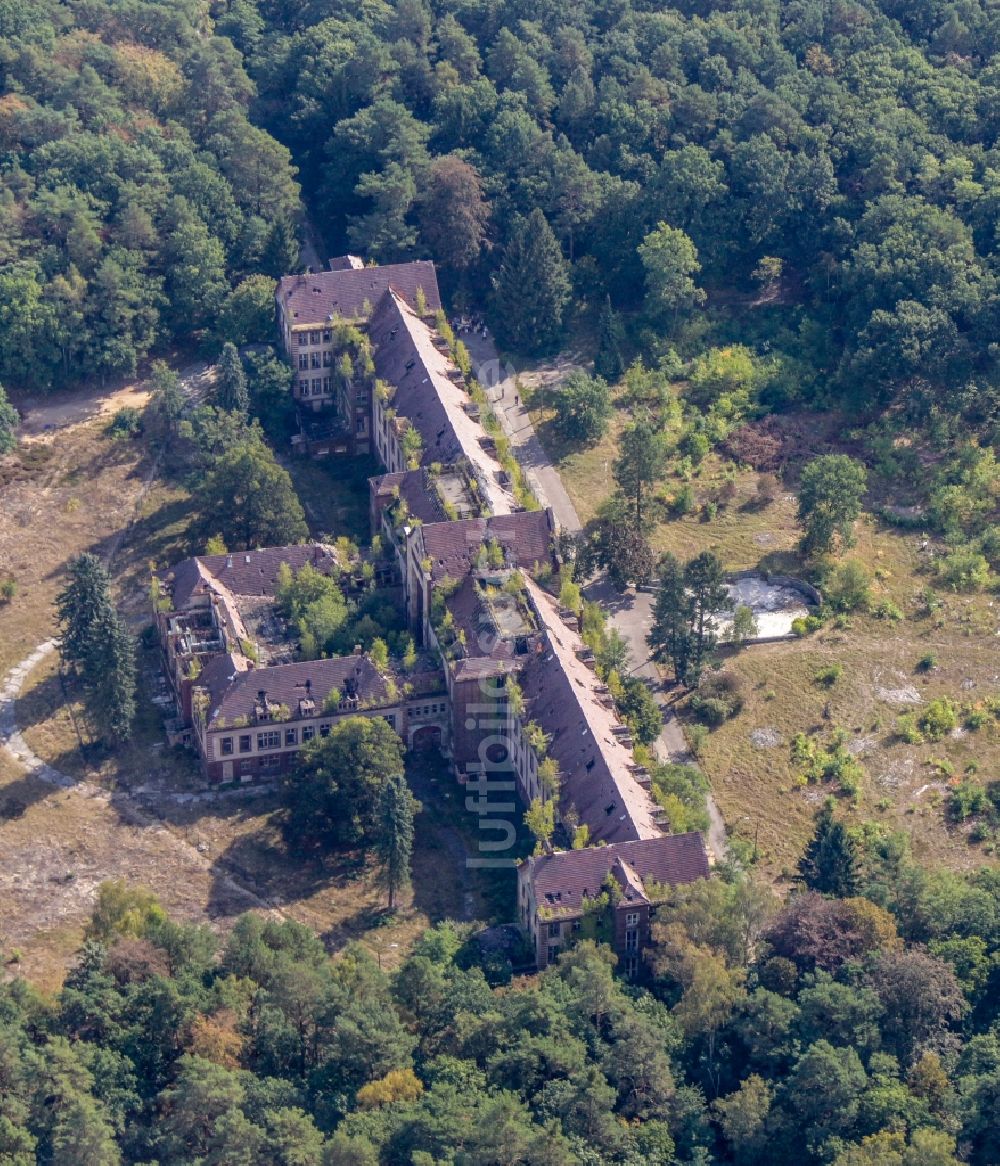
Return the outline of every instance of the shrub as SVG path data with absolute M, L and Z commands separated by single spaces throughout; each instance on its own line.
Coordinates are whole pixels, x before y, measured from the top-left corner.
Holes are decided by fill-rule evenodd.
M 695 506 L 695 495 L 692 486 L 688 483 L 683 483 L 675 493 L 670 505 L 671 512 L 674 516 L 681 517 L 691 512 Z
M 870 579 L 868 573 L 862 563 L 855 559 L 849 559 L 836 567 L 824 586 L 825 599 L 836 612 L 847 612 L 866 609 L 870 602 Z
M 726 702 L 712 697 L 701 697 L 696 695 L 692 698 L 691 705 L 693 712 L 703 723 L 713 727 L 721 726 L 730 716 L 730 708 Z
M 0 584 L 0 602 L 7 603 L 11 602 L 16 595 L 18 589 L 17 584 L 14 578 L 8 577 L 3 580 Z
M 687 742 L 691 752 L 696 757 L 700 757 L 702 752 L 703 747 L 708 735 L 708 730 L 704 725 L 696 724 L 689 727 L 686 734 Z
M 932 741 L 941 739 L 949 734 L 958 725 L 958 709 L 954 702 L 945 697 L 932 701 L 922 710 L 917 719 L 917 725 L 924 737 Z
M 823 625 L 823 619 L 816 615 L 808 615 L 810 616 L 796 618 L 792 623 L 791 630 L 794 635 L 802 637 L 819 630 Z
M 989 722 L 989 715 L 984 709 L 974 708 L 970 708 L 965 712 L 964 723 L 965 727 L 971 731 L 977 731 Z
M 947 809 L 948 815 L 953 821 L 960 822 L 979 814 L 988 808 L 990 804 L 986 790 L 980 783 L 967 780 L 963 780 L 951 790 Z
M 932 653 L 926 653 L 917 663 L 916 670 L 920 672 L 929 672 L 934 670 L 937 666 L 938 661 L 936 655 Z
M 777 423 L 772 417 L 762 421 L 748 423 L 733 430 L 726 439 L 724 446 L 725 452 L 735 461 L 743 465 L 748 465 L 758 472 L 765 471 L 772 472 L 779 467 L 783 443 Z
M 973 592 L 982 590 L 990 582 L 990 569 L 988 561 L 982 553 L 969 549 L 962 549 L 953 552 L 940 560 L 937 565 L 938 577 L 944 585 L 957 592 Z
M 872 614 L 875 618 L 891 622 L 896 622 L 901 621 L 904 617 L 903 611 L 892 601 L 887 599 L 882 601 L 872 609 Z
M 109 436 L 116 439 L 124 439 L 136 436 L 142 432 L 142 414 L 140 410 L 133 407 L 126 407 L 117 411 L 113 416 L 106 427 L 105 432 Z
M 693 466 L 699 465 L 709 453 L 711 446 L 708 436 L 702 431 L 692 429 L 683 435 L 678 445 L 679 452 L 690 459 Z
M 988 561 L 992 568 L 1000 570 L 1000 525 L 993 525 L 986 530 L 979 540 L 978 548 Z
M 691 709 L 694 715 L 705 724 L 717 727 L 741 711 L 744 703 L 742 694 L 743 682 L 736 674 L 728 672 L 719 672 L 705 677 L 691 699 Z
M 836 663 L 819 669 L 815 674 L 814 678 L 816 682 L 828 688 L 833 686 L 841 677 L 843 673 L 843 665 Z
M 923 736 L 919 728 L 914 713 L 900 715 L 897 720 L 897 736 L 905 743 L 913 745 L 922 744 Z

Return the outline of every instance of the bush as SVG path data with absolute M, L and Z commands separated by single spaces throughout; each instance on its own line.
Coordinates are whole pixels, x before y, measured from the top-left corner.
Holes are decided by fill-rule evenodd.
M 965 727 L 971 731 L 977 731 L 985 726 L 990 721 L 990 714 L 984 709 L 971 706 L 965 709 L 963 722 Z
M 11 602 L 16 595 L 18 589 L 16 581 L 11 576 L 3 580 L 0 584 L 0 602 L 7 603 Z
M 960 822 L 964 821 L 970 817 L 983 813 L 990 805 L 986 789 L 979 783 L 967 780 L 963 780 L 951 790 L 947 809 L 948 815 L 953 821 Z
M 969 549 L 962 549 L 953 552 L 940 560 L 937 565 L 938 577 L 944 585 L 957 592 L 975 592 L 981 590 L 990 583 L 990 567 L 986 558 L 982 553 Z
M 687 743 L 693 756 L 700 757 L 705 742 L 708 736 L 708 730 L 704 725 L 696 724 L 689 727 L 686 734 Z
M 695 493 L 690 483 L 685 483 L 676 492 L 670 504 L 670 512 L 677 517 L 681 517 L 691 512 L 695 506 Z
M 986 530 L 979 540 L 978 548 L 993 569 L 1000 570 L 1000 525 L 993 525 Z
M 828 688 L 833 686 L 841 677 L 843 673 L 843 666 L 835 663 L 819 669 L 815 674 L 814 678 L 816 682 Z
M 794 635 L 801 637 L 805 636 L 819 630 L 823 625 L 823 619 L 816 615 L 808 615 L 810 616 L 796 618 L 791 625 L 791 630 Z
M 944 738 L 958 725 L 959 711 L 955 703 L 945 696 L 930 702 L 917 717 L 917 726 L 925 738 L 934 741 Z
M 870 602 L 870 578 L 863 564 L 855 559 L 850 559 L 837 566 L 824 585 L 824 596 L 835 612 L 848 612 L 867 609 Z
M 727 703 L 716 698 L 709 697 L 705 698 L 696 695 L 691 702 L 692 711 L 703 723 L 713 728 L 721 726 L 730 716 L 730 709 Z
M 142 432 L 143 425 L 142 414 L 139 409 L 132 407 L 126 407 L 117 411 L 106 426 L 105 433 L 115 439 L 123 439 L 135 437 Z
M 897 720 L 897 736 L 905 743 L 913 745 L 922 744 L 923 736 L 919 728 L 914 714 L 908 713 L 900 716 Z
M 708 436 L 703 431 L 691 429 L 681 439 L 678 446 L 679 453 L 690 458 L 692 464 L 696 466 L 702 462 L 709 452 L 711 447 Z
M 926 653 L 917 663 L 916 670 L 920 672 L 929 672 L 934 670 L 937 666 L 938 661 L 936 655 L 932 653 Z
M 904 613 L 892 600 L 883 600 L 872 609 L 872 614 L 875 618 L 891 622 L 897 622 L 904 619 Z
M 742 694 L 743 682 L 735 673 L 719 672 L 705 677 L 691 699 L 690 706 L 693 714 L 706 725 L 717 727 L 741 711 L 744 703 Z
M 772 417 L 762 421 L 749 423 L 736 428 L 726 439 L 723 448 L 732 459 L 742 465 L 747 465 L 759 472 L 773 472 L 779 468 L 783 443 L 777 423 Z

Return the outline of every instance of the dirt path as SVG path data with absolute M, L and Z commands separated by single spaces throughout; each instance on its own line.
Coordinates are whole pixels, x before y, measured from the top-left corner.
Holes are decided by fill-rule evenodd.
M 558 469 L 554 466 L 536 433 L 527 410 L 521 400 L 517 379 L 511 366 L 502 366 L 492 339 L 476 333 L 466 333 L 461 336 L 471 355 L 477 378 L 486 390 L 500 421 L 514 448 L 517 457 L 539 501 L 551 507 L 560 528 L 569 533 L 577 533 L 582 527 L 578 514 L 562 482 Z M 539 378 L 539 384 L 547 378 L 560 379 L 575 366 L 570 360 L 521 377 L 524 384 L 532 384 L 532 378 Z
M 133 802 L 111 792 L 93 782 L 77 780 L 45 762 L 34 753 L 19 729 L 16 718 L 16 701 L 29 675 L 47 656 L 56 651 L 56 641 L 51 639 L 41 644 L 6 676 L 0 685 L 0 747 L 20 770 L 52 787 L 69 791 L 74 798 L 86 798 L 108 803 L 114 801 L 115 809 L 130 825 L 161 830 L 166 845 L 183 857 L 186 866 L 194 865 L 209 873 L 239 903 L 244 903 L 245 907 L 273 911 L 272 907 L 246 887 L 218 871 L 217 864 L 168 829 L 160 819 L 146 812 Z
M 121 409 L 128 407 L 142 409 L 148 404 L 151 396 L 147 381 L 139 381 L 112 390 L 93 386 L 71 392 L 61 392 L 54 397 L 28 396 L 17 399 L 16 404 L 21 414 L 20 438 L 27 444 L 52 443 L 60 430 L 88 422 L 96 418 L 112 416 Z M 204 362 L 197 362 L 184 367 L 179 373 L 183 388 L 191 400 L 203 399 L 211 380 L 212 367 Z
M 114 805 L 115 810 L 130 826 L 161 832 L 166 846 L 177 855 L 178 868 L 195 868 L 208 873 L 241 910 L 252 908 L 274 910 L 265 901 L 239 882 L 218 870 L 219 865 L 171 831 L 160 818 L 118 793 L 114 794 L 97 783 L 77 780 L 36 756 L 17 723 L 16 703 L 31 673 L 58 648 L 55 638 L 42 641 L 0 681 L 0 749 L 20 772 L 76 799 L 81 798 Z M 26 426 L 29 436 L 34 432 L 37 440 L 49 442 L 60 432 L 131 404 L 139 408 L 149 400 L 149 391 L 136 385 L 109 392 L 89 392 L 40 404 L 29 413 Z M 203 397 L 210 385 L 213 369 L 202 361 L 181 371 L 181 388 L 193 404 Z M 156 458 L 145 475 L 135 504 L 134 515 L 139 514 L 159 465 Z M 118 531 L 104 555 L 109 566 L 128 536 L 131 520 Z

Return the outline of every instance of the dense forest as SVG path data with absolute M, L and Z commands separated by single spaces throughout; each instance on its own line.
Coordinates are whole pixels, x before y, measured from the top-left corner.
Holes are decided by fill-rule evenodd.
M 264 439 L 287 437 L 289 370 L 272 356 L 233 347 L 271 336 L 273 278 L 297 267 L 305 214 L 331 255 L 350 250 L 376 261 L 433 257 L 450 307 L 484 312 L 506 351 L 529 357 L 571 342 L 597 361 L 562 388 L 562 430 L 583 446 L 607 431 L 614 401 L 630 415 L 611 471 L 620 495 L 580 554 L 649 577 L 647 496 L 671 463 L 687 477 L 670 504 L 684 514 L 695 505 L 689 480 L 711 447 L 758 471 L 762 507 L 782 489 L 768 412 L 843 409 L 856 455 L 877 475 L 926 492 L 921 524 L 961 548 L 951 591 L 983 590 L 999 567 L 1000 440 L 1000 11 L 992 0 L 679 0 L 533 0 L 0 0 L 0 381 L 13 389 L 48 390 L 135 373 L 149 357 L 223 352 L 215 398 L 190 413 L 168 364 L 151 364 L 154 404 L 143 419 L 170 472 L 196 485 L 214 549 L 305 538 L 305 514 Z M 927 872 L 890 827 L 846 825 L 825 809 L 785 903 L 733 859 L 709 881 L 676 891 L 659 911 L 640 983 L 617 979 L 609 949 L 585 939 L 540 976 L 515 979 L 464 926 L 440 923 L 390 973 L 357 944 L 330 957 L 321 938 L 292 922 L 246 915 L 227 937 L 169 919 L 149 892 L 108 883 L 63 989 L 47 997 L 11 973 L 0 989 L 0 1166 L 491 1166 L 711 1166 L 994 1166 L 1000 1159 L 1000 874 Z M 868 477 L 840 453 L 807 468 L 798 484 L 806 552 L 825 555 L 858 517 Z M 683 608 L 699 563 L 719 586 L 724 564 L 708 556 L 660 563 L 679 603 L 659 602 L 657 632 L 681 680 L 704 662 Z M 109 678 L 107 623 L 76 660 L 113 739 L 119 708 L 96 681 Z M 385 614 L 338 603 L 336 629 L 353 644 Z M 706 719 L 729 716 L 719 679 L 698 697 Z M 13 446 L 16 417 L 0 388 L 0 453 Z M 109 580 L 90 572 L 102 616 L 113 617 Z M 935 455 L 922 464 L 908 434 L 919 432 Z
M 697 346 L 712 329 L 724 336 L 732 297 L 764 286 L 779 304 L 755 326 L 787 367 L 771 388 L 771 404 L 848 401 L 873 413 L 898 396 L 918 414 L 940 411 L 995 425 L 1000 101 L 1000 16 L 989 3 L 736 0 L 724 3 L 426 3 L 421 0 L 356 4 L 234 0 L 218 23 L 241 50 L 258 90 L 257 115 L 292 150 L 308 197 L 331 241 L 383 260 L 417 253 L 434 255 L 455 289 L 478 301 L 495 284 L 496 329 L 518 348 L 549 340 L 567 301 L 635 312 L 639 347 L 658 355 L 680 323 L 681 298 L 658 296 L 641 246 L 660 224 L 669 226 L 664 277 L 674 286 L 692 273 L 713 294 L 684 339 Z M 525 226 L 541 210 L 572 280 L 546 300 L 541 285 L 558 262 Z
M 0 379 L 12 386 L 57 387 L 76 380 L 131 372 L 151 349 L 186 343 L 213 324 L 240 279 L 258 273 L 278 274 L 297 265 L 299 193 L 287 150 L 248 118 L 254 88 L 232 43 L 212 34 L 207 6 L 199 3 L 61 3 L 56 0 L 5 1 L 0 7 L 0 150 L 3 179 L 0 201 Z
M 921 419 L 941 414 L 978 428 L 996 426 L 997 218 L 1000 207 L 1000 16 L 986 0 L 681 3 L 519 3 L 235 0 L 175 4 L 29 0 L 0 7 L 3 201 L 0 295 L 0 380 L 41 385 L 132 369 L 149 350 L 209 332 L 232 287 L 254 272 L 275 275 L 295 267 L 299 185 L 330 252 L 354 249 L 371 260 L 433 255 L 456 304 L 492 305 L 500 338 L 522 351 L 558 342 L 562 327 L 609 299 L 628 321 L 636 350 L 655 359 L 675 343 L 692 355 L 711 340 L 733 338 L 732 305 L 758 296 L 773 306 L 739 322 L 737 338 L 773 354 L 775 370 L 760 394 L 764 405 L 848 403 L 874 414 L 895 400 Z
M 41 998 L 22 980 L 0 989 L 0 1161 L 13 1165 L 112 1166 L 120 1162 L 165 1166 L 431 1166 L 570 1166 L 574 1164 L 794 1166 L 994 1166 L 999 1156 L 1000 878 L 926 874 L 913 862 L 901 837 L 871 828 L 847 836 L 823 816 L 802 870 L 809 883 L 845 897 L 806 892 L 779 910 L 773 895 L 736 869 L 676 891 L 658 914 L 644 987 L 617 980 L 609 950 L 585 939 L 537 978 L 516 980 L 461 927 L 443 923 L 425 934 L 397 970 L 383 973 L 367 947 L 350 946 L 333 962 L 318 938 L 299 924 L 244 916 L 222 945 L 209 930 L 170 921 L 150 893 L 105 883 L 84 946 L 57 999 Z

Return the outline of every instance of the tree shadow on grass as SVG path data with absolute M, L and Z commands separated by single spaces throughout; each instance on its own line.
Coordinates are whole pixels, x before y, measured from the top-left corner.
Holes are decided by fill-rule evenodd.
M 56 792 L 57 788 L 30 774 L 26 774 L 0 786 L 0 830 L 4 823 L 19 819 L 33 806 L 42 802 Z
M 324 857 L 299 855 L 289 851 L 283 840 L 278 822 L 269 819 L 257 829 L 234 839 L 212 864 L 214 882 L 209 904 L 210 910 L 217 900 L 226 900 L 232 896 L 231 881 L 235 881 L 271 906 L 279 907 L 311 897 L 318 892 L 326 890 L 347 894 L 354 883 L 359 885 L 366 868 L 365 855 L 359 851 L 340 851 Z

